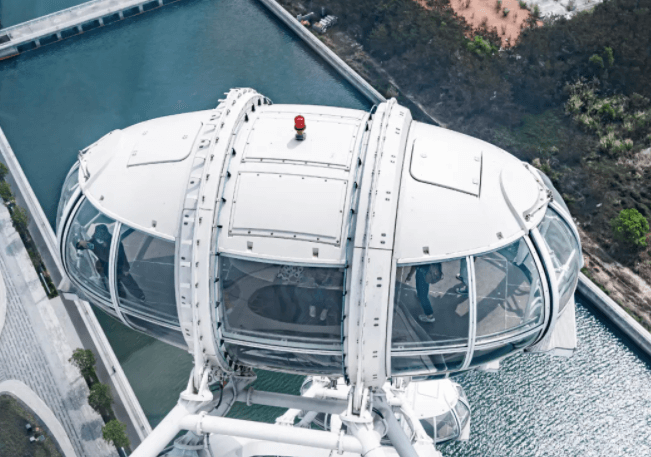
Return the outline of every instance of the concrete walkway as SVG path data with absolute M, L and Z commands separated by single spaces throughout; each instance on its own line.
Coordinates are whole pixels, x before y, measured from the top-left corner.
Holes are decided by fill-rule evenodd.
M 101 434 L 103 419 L 87 404 L 88 388 L 80 373 L 68 361 L 78 343 L 60 322 L 53 305 L 47 298 L 22 242 L 12 225 L 8 211 L 5 206 L 0 204 L 0 268 L 6 287 L 6 311 L 4 328 L 0 334 L 0 382 L 18 381 L 34 392 L 53 414 L 61 425 L 70 442 L 75 456 L 110 457 L 118 456 L 115 448 L 104 441 Z
M 0 382 L 0 395 L 9 394 L 18 399 L 23 403 L 37 416 L 57 442 L 65 457 L 76 457 L 73 446 L 60 421 L 56 417 L 52 411 L 35 392 L 22 382 L 14 380 Z

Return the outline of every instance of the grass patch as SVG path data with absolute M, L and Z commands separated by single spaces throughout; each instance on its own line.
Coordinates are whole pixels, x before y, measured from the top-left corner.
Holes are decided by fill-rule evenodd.
M 53 438 L 46 433 L 44 428 L 33 414 L 29 412 L 14 398 L 8 395 L 4 395 L 0 397 L 0 455 L 10 457 L 21 457 L 25 456 L 36 457 L 63 457 L 59 451 Z M 25 426 L 29 422 L 35 430 L 38 427 L 42 432 L 35 434 L 45 436 L 45 441 L 30 442 Z
M 585 267 L 584 266 L 581 270 L 582 273 L 596 285 L 606 294 L 610 296 L 611 292 L 608 290 L 592 276 L 591 272 Z

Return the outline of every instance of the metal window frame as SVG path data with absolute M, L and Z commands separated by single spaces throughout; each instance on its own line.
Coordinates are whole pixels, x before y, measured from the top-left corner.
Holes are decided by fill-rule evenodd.
M 98 295 L 94 292 L 86 287 L 72 275 L 70 274 L 65 249 L 68 236 L 74 219 L 86 199 L 82 192 L 81 198 L 79 198 L 67 215 L 67 218 L 65 222 L 64 229 L 61 234 L 59 245 L 59 249 L 65 273 L 75 287 L 90 299 L 89 301 L 110 312 L 114 312 L 112 302 Z
M 538 229 L 538 227 L 533 227 L 530 231 L 530 237 L 542 262 L 541 263 L 545 273 L 545 277 L 547 278 L 550 297 L 549 315 L 550 315 L 547 325 L 540 340 L 547 334 L 552 333 L 559 315 L 560 297 L 560 291 L 558 285 L 558 281 L 551 256 L 546 241 Z

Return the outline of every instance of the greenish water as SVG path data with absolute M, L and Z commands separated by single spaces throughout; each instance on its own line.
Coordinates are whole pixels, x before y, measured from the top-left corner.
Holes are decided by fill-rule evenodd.
M 369 104 L 310 52 L 253 0 L 186 0 L 0 63 L 0 122 L 48 217 L 52 223 L 63 179 L 79 150 L 109 131 L 155 117 L 215 107 L 222 94 L 232 87 L 253 87 L 276 102 L 320 104 L 369 109 Z M 579 304 L 576 315 L 581 347 L 572 359 L 520 355 L 506 361 L 498 374 L 471 373 L 458 378 L 468 393 L 473 409 L 471 440 L 445 446 L 444 453 L 450 456 L 520 457 L 537 456 L 651 456 L 651 367 L 633 352 L 627 343 L 586 307 Z M 146 413 L 154 426 L 175 403 L 189 376 L 191 365 L 190 355 L 128 329 L 100 312 L 96 313 Z M 257 388 L 295 393 L 301 381 L 300 377 L 260 372 Z M 230 415 L 270 421 L 281 412 L 274 408 L 237 406 Z M 43 5 L 46 0 L 33 0 L 24 4 Z M 7 0 L 0 11 L 7 11 Z

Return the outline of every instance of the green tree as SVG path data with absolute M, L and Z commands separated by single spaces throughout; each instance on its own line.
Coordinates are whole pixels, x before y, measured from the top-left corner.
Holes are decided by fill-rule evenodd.
M 113 402 L 112 394 L 109 386 L 105 384 L 100 383 L 96 383 L 90 388 L 90 393 L 88 399 L 89 405 L 99 413 L 103 414 L 109 411 Z
M 72 356 L 69 360 L 72 364 L 78 368 L 86 380 L 88 380 L 94 375 L 95 371 L 95 367 L 96 361 L 95 357 L 93 353 L 90 349 L 83 349 L 79 348 L 74 351 Z
M 614 63 L 614 53 L 612 48 L 610 47 L 604 47 L 604 54 L 606 55 L 606 59 L 609 67 L 612 67 Z
M 108 422 L 102 429 L 102 433 L 104 440 L 108 442 L 112 442 L 117 448 L 128 448 L 130 444 L 129 440 L 126 434 L 126 425 L 115 419 Z
M 649 223 L 637 209 L 633 208 L 620 211 L 619 215 L 611 221 L 611 225 L 614 238 L 626 244 L 638 247 L 647 247 L 646 239 L 649 232 Z
M 4 180 L 9 171 L 5 164 L 1 163 L 0 164 L 0 180 Z
M 604 62 L 602 57 L 596 54 L 594 54 L 589 58 L 589 62 L 592 64 L 601 68 L 604 68 Z
M 26 232 L 29 224 L 29 217 L 26 210 L 23 208 L 15 205 L 11 216 L 14 227 L 20 232 Z
M 0 181 L 0 197 L 6 202 L 8 202 L 13 198 L 13 194 L 10 185 L 5 181 Z M 0 165 L 2 165 L 1 162 Z

